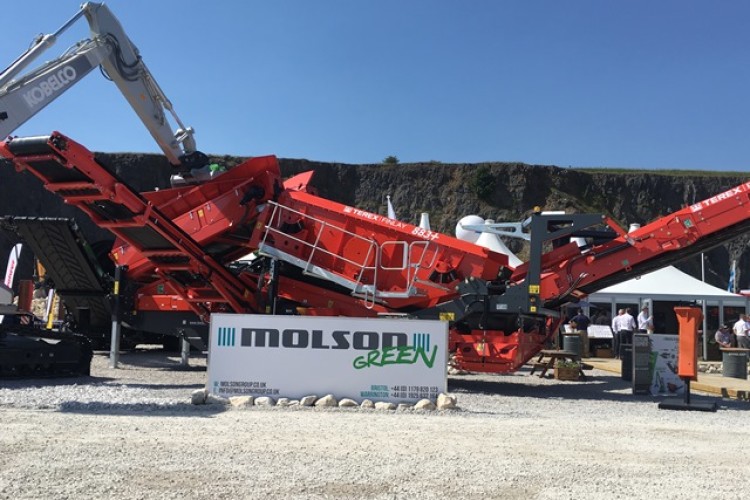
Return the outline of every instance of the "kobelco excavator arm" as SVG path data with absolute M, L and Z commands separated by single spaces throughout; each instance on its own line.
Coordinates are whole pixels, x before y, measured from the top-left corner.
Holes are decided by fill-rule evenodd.
M 113 81 L 139 117 L 168 159 L 183 174 L 194 168 L 202 167 L 208 163 L 205 155 L 197 151 L 193 128 L 185 126 L 175 112 L 172 105 L 144 63 L 138 50 L 125 33 L 120 23 L 107 6 L 101 3 L 87 2 L 81 6 L 79 12 L 53 33 L 38 36 L 29 49 L 0 74 L 0 138 L 4 138 L 81 80 L 96 67 L 100 67 L 107 78 Z M 60 56 L 33 69 L 28 68 L 41 54 L 54 45 L 59 36 L 81 18 L 85 16 L 90 28 L 91 38 L 80 41 Z

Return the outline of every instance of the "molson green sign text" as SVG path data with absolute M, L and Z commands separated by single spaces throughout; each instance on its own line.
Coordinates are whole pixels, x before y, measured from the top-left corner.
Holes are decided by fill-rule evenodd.
M 395 319 L 371 319 L 328 317 L 216 314 L 211 317 L 208 390 L 220 396 L 244 395 L 298 398 L 308 395 L 322 396 L 329 393 L 339 398 L 348 397 L 358 401 L 366 398 L 376 401 L 413 402 L 425 398 L 434 400 L 439 392 L 446 392 L 447 338 L 447 323 L 438 321 Z

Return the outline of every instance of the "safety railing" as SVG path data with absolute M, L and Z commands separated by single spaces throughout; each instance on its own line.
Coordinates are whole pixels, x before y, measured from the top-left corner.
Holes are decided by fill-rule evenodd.
M 351 290 L 352 295 L 361 297 L 369 308 L 379 299 L 390 297 L 409 297 L 419 293 L 414 285 L 417 281 L 417 275 L 432 243 L 428 241 L 387 241 L 380 244 L 376 241 L 365 237 L 321 219 L 276 202 L 268 202 L 272 209 L 259 249 L 261 253 L 290 263 L 301 268 L 304 273 L 334 282 Z M 353 246 L 364 250 L 355 258 L 343 252 L 334 252 L 324 247 L 320 242 L 326 232 L 337 233 L 337 241 L 355 242 L 359 244 Z M 396 274 L 404 277 L 403 290 L 382 290 L 377 287 L 384 273 L 392 277 Z M 383 248 L 401 246 L 402 258 L 397 262 L 382 263 Z M 305 239 L 295 236 L 295 232 L 284 230 L 284 220 L 296 221 L 288 227 L 300 224 L 298 228 L 315 229 L 314 235 L 307 234 Z M 307 251 L 294 254 L 281 249 L 275 242 L 278 237 L 287 239 Z M 335 266 L 323 267 L 320 263 L 325 257 L 330 258 L 331 262 L 348 265 L 353 272 L 350 277 L 336 271 Z M 430 265 L 436 260 L 434 251 Z

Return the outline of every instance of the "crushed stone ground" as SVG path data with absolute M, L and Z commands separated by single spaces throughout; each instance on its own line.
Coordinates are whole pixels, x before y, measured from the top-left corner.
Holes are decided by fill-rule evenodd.
M 205 356 L 192 356 L 190 368 L 180 367 L 179 358 L 151 348 L 123 354 L 120 369 L 110 370 L 105 352 L 94 356 L 91 378 L 0 381 L 0 499 L 72 498 L 215 499 L 268 498 L 272 499 L 393 498 L 437 499 L 680 498 L 724 499 L 745 498 L 750 484 L 749 403 L 695 395 L 693 401 L 719 403 L 718 413 L 658 410 L 658 398 L 632 395 L 628 384 L 614 374 L 593 370 L 586 382 L 564 382 L 530 376 L 526 369 L 512 375 L 466 375 L 449 377 L 449 392 L 458 397 L 459 411 L 433 412 L 303 408 L 234 408 L 217 405 L 192 406 L 189 394 L 206 383 Z

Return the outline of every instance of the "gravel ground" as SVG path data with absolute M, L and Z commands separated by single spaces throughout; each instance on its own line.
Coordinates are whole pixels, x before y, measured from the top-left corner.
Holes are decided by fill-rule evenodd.
M 629 498 L 745 498 L 750 484 L 750 447 L 749 403 L 695 395 L 693 401 L 719 403 L 718 413 L 658 410 L 656 398 L 630 395 L 629 386 L 615 375 L 593 369 L 587 382 L 563 382 L 530 376 L 527 371 L 505 376 L 469 375 L 449 377 L 449 391 L 458 397 L 458 411 L 433 412 L 303 408 L 234 408 L 217 405 L 192 406 L 190 392 L 206 384 L 205 358 L 193 357 L 190 369 L 179 368 L 179 359 L 153 349 L 124 354 L 120 370 L 108 369 L 106 354 L 95 354 L 91 378 L 0 382 L 0 498 L 134 498 L 262 498 L 475 499 L 498 498 Z

